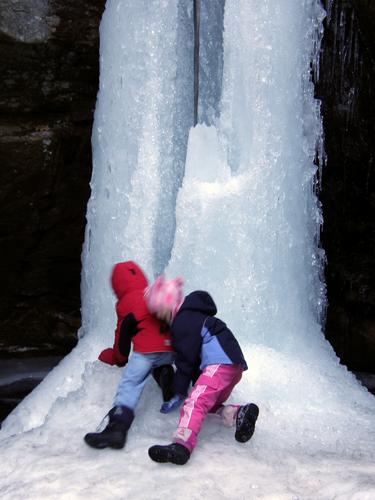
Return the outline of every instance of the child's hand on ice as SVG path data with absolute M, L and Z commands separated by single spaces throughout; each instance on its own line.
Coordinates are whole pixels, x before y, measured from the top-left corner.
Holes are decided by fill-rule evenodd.
M 170 400 L 166 402 L 161 406 L 160 411 L 162 413 L 168 413 L 175 409 L 179 407 L 183 401 L 184 401 L 185 397 L 179 394 L 175 394 Z

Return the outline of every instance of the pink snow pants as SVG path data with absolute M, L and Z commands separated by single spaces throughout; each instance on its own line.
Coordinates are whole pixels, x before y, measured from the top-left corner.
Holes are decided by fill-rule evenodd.
M 233 425 L 239 406 L 240 405 L 223 405 L 230 395 L 234 387 L 240 380 L 242 376 L 243 367 L 239 365 L 232 365 L 218 364 L 207 366 L 197 380 L 183 406 L 180 413 L 180 419 L 177 431 L 175 432 L 173 441 L 182 444 L 192 452 L 197 442 L 197 437 L 199 432 L 208 413 L 216 413 L 222 417 L 224 424 L 229 425 Z

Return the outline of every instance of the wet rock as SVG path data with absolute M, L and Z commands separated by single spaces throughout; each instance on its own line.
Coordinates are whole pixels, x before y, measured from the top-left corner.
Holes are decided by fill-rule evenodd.
M 49 15 L 49 4 L 48 0 L 33 0 L 33 2 L 26 0 L 2 0 L 0 15 L 0 33 L 13 39 L 25 42 L 38 42 L 47 39 L 56 28 L 60 21 L 58 17 Z
M 36 352 L 16 350 L 16 351 L 3 357 L 3 354 L 0 349 L 0 427 L 3 420 L 23 398 L 27 396 L 43 379 L 51 369 L 59 363 L 63 356 L 44 356 L 38 357 Z
M 91 130 L 98 83 L 99 57 L 99 24 L 106 0 L 63 0 L 3 0 L 0 14 L 0 166 L 0 269 L 2 280 L 0 291 L 0 342 L 4 345 L 36 346 L 47 345 L 52 349 L 69 351 L 76 341 L 76 334 L 80 324 L 80 256 L 84 233 L 86 205 L 89 195 L 89 182 L 91 175 Z
M 326 333 L 343 363 L 356 370 L 375 372 L 375 236 L 375 191 L 374 187 L 375 129 L 375 37 L 373 29 L 375 18 L 375 6 L 373 2 L 365 1 L 334 0 L 325 4 L 329 7 L 322 49 L 320 77 L 317 93 L 322 100 L 322 109 L 324 124 L 326 149 L 328 160 L 323 172 L 321 200 L 323 204 L 324 227 L 323 232 L 323 245 L 327 254 L 326 276 L 329 302 Z

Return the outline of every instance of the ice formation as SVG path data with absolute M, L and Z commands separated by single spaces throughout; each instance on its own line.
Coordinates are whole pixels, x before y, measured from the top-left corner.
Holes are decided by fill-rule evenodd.
M 319 0 L 230 0 L 222 1 L 202 0 L 202 57 L 199 125 L 193 128 L 193 9 L 191 0 L 108 0 L 101 25 L 100 83 L 93 134 L 94 164 L 83 258 L 82 303 L 83 323 L 79 345 L 7 419 L 0 434 L 3 469 L 0 485 L 1 498 L 202 498 L 223 499 L 374 498 L 375 400 L 339 362 L 322 333 L 326 292 L 322 276 L 324 253 L 319 246 L 321 211 L 315 192 L 316 152 L 322 157 L 322 130 L 319 102 L 315 101 L 310 69 L 316 67 L 324 13 Z M 248 359 L 249 369 L 232 397 L 240 402 L 256 401 L 262 409 L 255 435 L 249 444 L 241 446 L 213 420 L 206 423 L 194 455 L 185 469 L 151 463 L 146 448 L 157 442 L 168 442 L 178 416 L 159 414 L 160 395 L 152 381 L 148 383 L 124 452 L 90 450 L 83 444 L 82 435 L 93 429 L 108 410 L 121 372 L 95 360 L 98 351 L 112 341 L 115 318 L 108 278 L 114 261 L 131 258 L 142 264 L 151 279 L 165 269 L 167 275 L 184 275 L 187 289 L 207 289 L 218 303 L 219 313 L 237 335 Z

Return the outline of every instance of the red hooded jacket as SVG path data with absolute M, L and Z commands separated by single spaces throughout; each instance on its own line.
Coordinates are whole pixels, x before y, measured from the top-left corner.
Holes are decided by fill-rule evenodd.
M 173 351 L 170 332 L 168 327 L 149 312 L 144 297 L 144 290 L 148 284 L 147 280 L 141 268 L 134 261 L 126 261 L 115 265 L 112 274 L 112 287 L 118 299 L 116 304 L 117 324 L 113 348 L 107 348 L 100 353 L 99 359 L 107 364 L 122 366 L 127 363 L 132 341 L 133 343 L 133 352 L 147 353 Z

